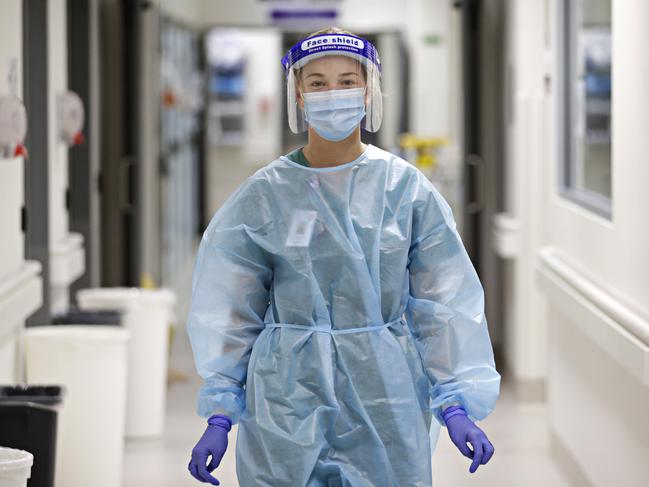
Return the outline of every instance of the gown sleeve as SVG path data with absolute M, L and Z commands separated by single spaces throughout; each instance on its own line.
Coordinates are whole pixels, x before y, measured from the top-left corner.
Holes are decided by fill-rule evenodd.
M 451 404 L 461 404 L 473 420 L 484 419 L 493 409 L 499 394 L 500 376 L 495 367 L 493 352 L 484 311 L 484 292 L 476 272 L 461 240 L 449 205 L 423 174 L 419 174 L 413 202 L 411 246 L 409 252 L 409 294 L 405 316 L 431 385 L 432 412 L 441 424 L 445 424 L 440 412 Z
M 245 407 L 245 386 L 249 359 L 254 342 L 264 326 L 264 316 L 269 303 L 269 291 L 272 279 L 272 270 L 268 257 L 260 243 L 272 222 L 266 219 L 262 198 L 245 183 L 215 214 L 203 235 L 195 262 L 192 280 L 192 295 L 187 324 L 187 328 L 197 370 L 205 382 L 199 391 L 197 409 L 199 415 L 205 417 L 218 413 L 228 415 L 233 423 L 237 423 Z

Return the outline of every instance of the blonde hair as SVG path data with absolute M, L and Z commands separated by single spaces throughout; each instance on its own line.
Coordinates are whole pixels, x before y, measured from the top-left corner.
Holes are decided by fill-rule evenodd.
M 346 34 L 355 36 L 357 35 L 347 30 L 345 30 L 335 26 L 325 28 L 309 34 L 306 38 L 311 38 L 319 35 L 328 34 Z

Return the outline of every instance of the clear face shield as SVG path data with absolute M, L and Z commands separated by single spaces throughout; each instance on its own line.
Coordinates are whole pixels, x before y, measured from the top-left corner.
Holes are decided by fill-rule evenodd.
M 367 131 L 375 132 L 379 129 L 382 119 L 382 97 L 380 81 L 381 74 L 380 63 L 377 51 L 371 43 L 364 39 L 348 34 L 324 34 L 302 40 L 292 47 L 282 61 L 287 77 L 287 105 L 289 128 L 295 133 L 302 133 L 312 126 L 320 135 L 329 140 L 341 140 L 348 135 L 359 125 Z

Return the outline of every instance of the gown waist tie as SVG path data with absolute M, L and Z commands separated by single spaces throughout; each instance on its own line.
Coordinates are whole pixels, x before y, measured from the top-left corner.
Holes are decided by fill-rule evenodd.
M 333 335 L 342 334 L 356 333 L 371 332 L 380 330 L 402 322 L 402 318 L 396 318 L 398 319 L 379 325 L 375 325 L 352 328 L 338 329 L 334 329 L 329 326 L 317 325 L 304 325 L 288 323 L 267 323 L 264 325 L 268 328 L 287 328 L 324 333 L 328 333 Z

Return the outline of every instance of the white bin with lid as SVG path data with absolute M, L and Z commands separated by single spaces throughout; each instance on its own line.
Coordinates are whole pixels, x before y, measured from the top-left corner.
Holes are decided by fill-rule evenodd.
M 101 325 L 58 325 L 30 328 L 26 329 L 24 334 L 27 378 L 28 383 L 56 383 L 66 387 L 66 396 L 59 413 L 58 423 L 55 485 L 69 487 L 121 487 L 123 458 L 126 399 L 127 357 L 129 332 L 122 327 Z
M 0 445 L 0 487 L 27 487 L 27 482 L 31 475 L 31 468 L 33 464 L 33 455 L 29 452 L 17 449 L 2 447 Z
M 126 436 L 131 438 L 157 437 L 163 435 L 166 398 L 167 370 L 169 339 L 169 326 L 174 320 L 175 293 L 167 289 L 111 288 L 81 289 L 76 295 L 79 308 L 86 310 L 104 310 L 115 309 L 123 311 L 122 325 L 130 331 L 129 358 L 129 370 L 127 395 Z

